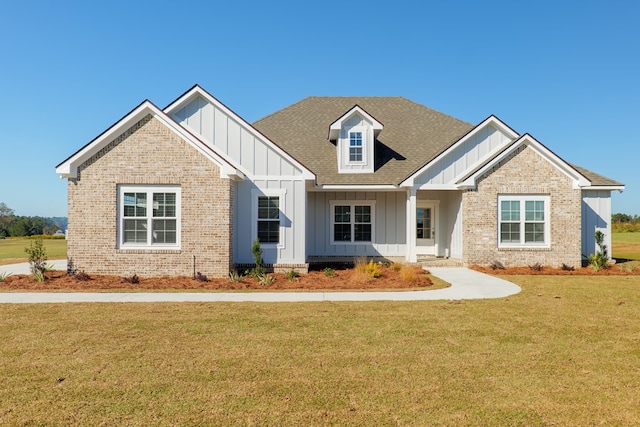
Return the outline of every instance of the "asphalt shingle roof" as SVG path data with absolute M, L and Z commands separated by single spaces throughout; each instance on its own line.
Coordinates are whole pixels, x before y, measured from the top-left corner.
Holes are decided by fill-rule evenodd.
M 253 126 L 315 173 L 319 185 L 344 184 L 352 185 L 361 184 L 377 185 L 390 184 L 397 185 L 472 129 L 472 125 L 401 97 L 309 97 L 255 122 Z M 375 142 L 375 174 L 339 174 L 335 144 L 328 140 L 329 126 L 356 105 L 359 106 L 385 126 Z

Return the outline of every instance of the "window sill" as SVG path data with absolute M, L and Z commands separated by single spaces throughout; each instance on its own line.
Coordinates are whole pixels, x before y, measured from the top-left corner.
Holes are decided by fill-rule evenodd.
M 116 250 L 116 254 L 152 254 L 150 253 L 157 254 L 179 254 L 183 251 L 179 248 L 157 247 L 148 247 L 146 248 L 120 248 Z
M 538 251 L 542 252 L 547 251 L 551 251 L 551 247 L 547 245 L 543 246 L 532 246 L 523 245 L 519 246 L 500 246 L 498 247 L 498 251 Z

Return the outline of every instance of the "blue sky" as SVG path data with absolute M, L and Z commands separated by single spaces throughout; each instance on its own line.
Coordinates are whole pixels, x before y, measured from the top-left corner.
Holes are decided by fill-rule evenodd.
M 202 1 L 63 1 L 4 1 L 0 9 L 0 198 L 19 215 L 66 216 L 66 181 L 57 177 L 54 167 L 147 98 L 163 108 L 196 82 L 250 122 L 310 95 L 400 95 L 476 125 L 493 113 L 521 134 L 528 132 L 564 159 L 625 183 L 626 191 L 613 195 L 613 211 L 640 215 L 640 180 L 637 127 L 640 117 L 640 3 L 633 1 L 458 1 L 275 1 L 224 2 Z

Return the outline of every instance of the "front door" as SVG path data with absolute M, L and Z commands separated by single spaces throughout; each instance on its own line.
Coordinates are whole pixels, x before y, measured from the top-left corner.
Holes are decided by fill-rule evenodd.
M 418 204 L 416 211 L 416 253 L 426 255 L 435 255 L 435 223 L 436 225 L 435 216 L 436 212 L 435 205 L 431 203 L 423 203 Z

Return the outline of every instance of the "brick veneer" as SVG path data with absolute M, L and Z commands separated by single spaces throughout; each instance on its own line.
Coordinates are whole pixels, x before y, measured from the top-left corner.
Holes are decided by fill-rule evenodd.
M 466 265 L 487 265 L 496 260 L 507 266 L 518 266 L 531 265 L 537 262 L 549 266 L 559 266 L 563 263 L 573 266 L 581 266 L 581 190 L 573 188 L 572 180 L 545 160 L 532 149 L 525 146 L 518 149 L 490 171 L 480 178 L 476 189 L 464 193 L 462 198 L 463 210 L 463 227 L 464 233 L 463 260 Z M 497 235 L 497 216 L 498 212 L 497 199 L 499 194 L 542 194 L 550 196 L 550 248 L 522 248 L 514 249 L 498 248 Z
M 68 198 L 68 256 L 75 268 L 89 273 L 128 276 L 193 275 L 194 257 L 196 270 L 212 277 L 226 277 L 232 265 L 232 225 L 233 185 L 230 179 L 221 178 L 218 166 L 172 132 L 149 114 L 79 167 L 77 178 L 68 180 Z M 181 185 L 181 250 L 127 250 L 118 248 L 117 235 L 117 194 L 119 184 L 164 185 Z

